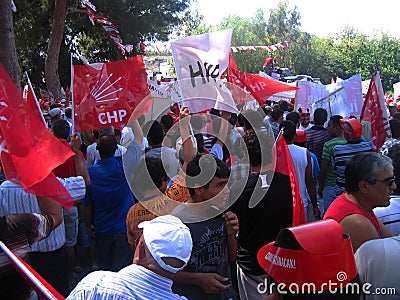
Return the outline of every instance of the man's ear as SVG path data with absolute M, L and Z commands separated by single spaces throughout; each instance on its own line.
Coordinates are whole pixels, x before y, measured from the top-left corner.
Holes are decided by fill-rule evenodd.
M 359 189 L 363 194 L 364 194 L 368 193 L 369 189 L 369 184 L 366 180 L 362 180 L 358 183 Z
M 202 189 L 205 188 L 196 183 L 194 186 L 194 189 L 195 195 L 199 197 L 200 195 L 201 197 Z

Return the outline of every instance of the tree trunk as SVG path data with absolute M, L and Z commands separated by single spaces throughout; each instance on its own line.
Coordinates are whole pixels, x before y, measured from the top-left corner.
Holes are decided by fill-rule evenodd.
M 46 60 L 45 61 L 45 77 L 47 90 L 52 93 L 55 98 L 62 98 L 60 80 L 58 72 L 58 65 L 60 49 L 61 44 L 63 40 L 65 18 L 66 16 L 66 0 L 55 0 L 55 7 L 54 11 L 52 29 L 50 34 Z M 1 1 L 8 1 L 6 0 L 0 0 Z
M 0 0 L 0 59 L 5 69 L 8 73 L 10 77 L 20 91 L 21 89 L 21 78 L 20 69 L 17 57 L 14 34 L 13 25 L 13 19 L 11 5 L 11 0 Z

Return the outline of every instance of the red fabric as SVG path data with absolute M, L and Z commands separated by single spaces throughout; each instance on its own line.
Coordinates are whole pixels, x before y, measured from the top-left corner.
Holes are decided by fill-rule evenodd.
M 297 90 L 300 88 L 275 80 L 266 78 L 259 75 L 243 72 L 239 71 L 233 59 L 232 53 L 231 53 L 229 62 L 228 71 L 228 81 L 241 87 L 245 87 L 257 101 L 258 101 L 260 105 L 264 105 L 265 102 L 268 98 L 277 93 L 292 90 Z M 238 104 L 236 101 L 235 99 L 236 104 Z
M 273 58 L 271 57 L 269 57 L 265 60 L 264 65 L 264 66 L 268 66 L 272 65 L 273 61 Z
M 290 177 L 290 181 L 292 189 L 293 203 L 293 226 L 297 226 L 306 223 L 306 219 L 304 209 L 304 204 L 302 200 L 300 195 L 299 186 L 296 170 L 286 142 L 282 134 L 280 134 L 277 139 L 275 146 L 274 157 L 276 165 L 275 167 L 275 171 Z
M 384 121 L 382 112 L 382 108 L 380 104 L 379 93 L 373 76 L 370 82 L 370 84 L 364 103 L 361 113 L 360 119 L 371 122 L 372 147 L 374 152 L 378 152 L 383 145 L 386 139 L 386 132 L 384 126 Z
M 323 219 L 333 219 L 338 222 L 342 220 L 347 216 L 354 214 L 359 214 L 365 217 L 372 223 L 376 230 L 380 239 L 382 237 L 378 220 L 374 213 L 369 214 L 364 210 L 357 205 L 346 198 L 345 193 L 336 198 L 329 207 L 325 214 Z
M 97 64 L 100 69 L 96 69 L 93 65 L 85 65 L 73 66 L 73 89 L 74 111 L 74 131 L 78 132 L 112 126 L 116 126 L 127 123 L 132 112 L 135 111 L 135 118 L 147 112 L 151 103 L 150 92 L 147 85 L 147 76 L 145 67 L 141 55 L 124 60 L 101 64 Z
M 28 192 L 37 195 L 50 197 L 57 201 L 67 208 L 71 207 L 73 200 L 62 184 L 57 179 L 52 172 L 54 168 L 63 163 L 70 157 L 74 155 L 72 151 L 68 149 L 46 128 L 41 119 L 36 116 L 27 106 L 20 93 L 11 80 L 2 65 L 0 66 L 0 144 L 1 158 L 5 173 L 7 179 L 20 184 Z M 48 183 L 52 184 L 50 187 Z
M 37 293 L 40 299 L 55 299 L 59 300 L 66 299 L 53 287 L 42 277 L 31 267 L 17 255 L 13 252 L 4 244 L 0 241 L 0 247 L 2 250 L 8 257 L 10 261 L 16 269 L 21 275 L 28 283 Z
M 71 157 L 67 159 L 67 161 L 57 167 L 53 170 L 53 172 L 57 177 L 64 178 L 73 177 L 77 176 L 76 168 L 75 159 L 74 157 Z M 70 147 L 69 143 L 65 141 L 61 141 L 67 148 L 71 148 Z M 82 152 L 80 152 L 82 159 L 84 159 Z
M 41 120 L 45 126 L 46 128 L 46 123 L 43 116 L 42 112 L 39 106 L 39 104 L 33 90 L 30 82 L 28 78 L 28 83 L 26 91 L 26 98 L 25 100 L 27 105 L 28 111 L 29 109 L 32 113 L 32 115 Z

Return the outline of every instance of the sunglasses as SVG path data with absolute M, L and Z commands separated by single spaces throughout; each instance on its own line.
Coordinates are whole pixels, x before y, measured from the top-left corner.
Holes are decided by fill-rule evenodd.
M 382 180 L 376 180 L 377 182 L 381 182 L 385 184 L 390 187 L 395 182 L 396 178 L 396 176 L 392 176 L 394 177 L 389 177 Z

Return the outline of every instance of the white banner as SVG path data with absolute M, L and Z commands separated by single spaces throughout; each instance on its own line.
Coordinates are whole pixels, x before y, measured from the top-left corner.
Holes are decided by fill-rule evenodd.
M 356 116 L 360 116 L 363 104 L 363 100 L 361 80 L 361 75 L 357 74 L 346 80 L 327 85 L 323 85 L 307 81 L 299 81 L 297 86 L 301 89 L 297 91 L 297 108 L 303 107 L 310 108 L 311 112 L 320 107 L 325 108 L 328 112 L 328 116 L 337 115 L 348 116 L 352 115 Z
M 227 69 L 229 61 L 229 56 L 232 32 L 232 29 L 225 30 L 199 35 L 187 37 L 170 43 L 180 90 L 183 100 L 183 105 L 188 105 L 192 113 L 212 108 L 223 109 L 228 111 L 238 113 L 237 109 L 231 94 L 220 81 L 221 74 Z

